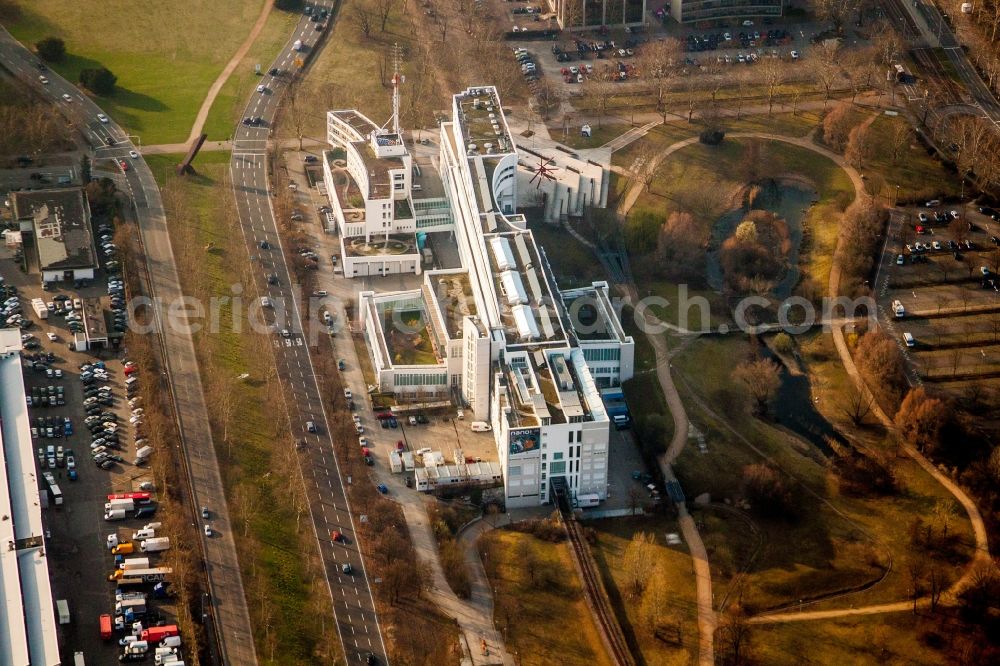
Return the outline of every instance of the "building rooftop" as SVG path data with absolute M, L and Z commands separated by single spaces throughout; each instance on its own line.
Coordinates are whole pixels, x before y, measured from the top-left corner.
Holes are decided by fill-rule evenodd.
M 357 132 L 362 137 L 369 135 L 370 133 L 379 129 L 377 125 L 365 116 L 354 110 L 338 110 L 330 112 Z
M 366 141 L 358 141 L 351 144 L 363 160 L 368 176 L 369 185 L 367 199 L 385 199 L 390 197 L 392 193 L 392 183 L 389 171 L 406 168 L 403 160 L 397 157 L 379 157 L 375 152 L 370 143 Z
M 472 87 L 454 97 L 460 113 L 458 118 L 465 143 L 464 151 L 469 155 L 502 154 L 512 152 L 513 148 L 509 130 L 495 88 L 491 87 Z
M 107 341 L 108 337 L 108 329 L 100 299 L 98 298 L 85 298 L 82 300 L 83 310 L 83 319 L 88 341 Z
M 0 355 L 0 600 L 0 664 L 34 664 L 48 666 L 60 663 L 53 600 L 46 555 L 37 476 L 31 442 L 29 417 L 24 398 L 24 387 L 20 354 L 14 350 Z M 1 341 L 5 341 L 9 335 L 5 333 Z
M 90 211 L 81 187 L 11 193 L 15 218 L 19 220 L 31 220 L 39 261 L 40 270 L 55 270 L 79 268 L 94 268 L 97 264 L 90 224 Z
M 608 294 L 608 286 L 606 282 L 596 282 L 590 286 L 560 292 L 561 299 L 565 307 L 570 329 L 579 341 L 595 341 L 608 340 L 625 343 L 631 339 L 624 331 Z

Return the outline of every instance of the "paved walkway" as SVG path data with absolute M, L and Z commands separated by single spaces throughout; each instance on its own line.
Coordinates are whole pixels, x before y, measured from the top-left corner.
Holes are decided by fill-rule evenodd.
M 265 0 L 261 12 L 247 37 L 236 52 L 230 59 L 210 88 L 199 110 L 186 143 L 188 146 L 194 142 L 202 132 L 205 122 L 218 94 L 233 72 L 247 53 L 263 29 L 274 4 L 274 0 Z
M 468 656 L 464 663 L 480 666 L 500 664 L 511 666 L 515 664 L 493 622 L 493 601 L 490 586 L 474 544 L 476 538 L 490 527 L 479 520 L 480 525 L 473 525 L 462 535 L 466 564 L 472 585 L 472 594 L 468 600 L 459 599 L 448 584 L 443 571 L 424 502 L 425 498 L 414 489 L 393 488 L 393 497 L 403 505 L 407 528 L 420 563 L 430 575 L 430 587 L 426 591 L 435 605 L 445 614 L 455 619 L 461 629 Z M 487 642 L 487 654 L 483 656 L 481 648 L 482 641 Z M 506 516 L 497 516 L 498 520 L 506 520 Z

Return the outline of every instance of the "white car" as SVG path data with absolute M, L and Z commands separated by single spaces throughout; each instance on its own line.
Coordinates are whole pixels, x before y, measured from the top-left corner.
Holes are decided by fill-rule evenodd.
M 351 400 L 353 395 L 351 390 L 347 388 L 346 387 L 343 391 L 345 399 Z
M 204 528 L 204 533 L 206 537 L 211 537 L 213 533 L 211 525 L 205 523 Z
M 102 123 L 106 125 L 109 121 L 108 117 L 104 114 L 103 113 L 99 113 L 98 115 L 97 113 L 97 119 Z
M 129 156 L 133 159 L 138 159 L 139 155 L 135 150 L 131 150 L 130 152 L 129 150 Z
M 68 94 L 65 94 L 65 93 L 61 95 L 62 99 L 67 102 L 71 102 L 72 100 L 71 96 Z
M 58 339 L 57 335 L 56 334 L 51 332 L 47 332 L 47 336 L 50 341 L 57 341 Z
M 264 93 L 266 90 L 266 86 L 262 84 L 257 86 L 257 92 L 260 93 Z
M 791 59 L 795 60 L 799 59 L 800 55 L 798 51 L 793 49 L 790 53 Z
M 38 77 L 40 82 L 44 85 L 48 85 L 49 81 L 44 75 L 41 75 Z

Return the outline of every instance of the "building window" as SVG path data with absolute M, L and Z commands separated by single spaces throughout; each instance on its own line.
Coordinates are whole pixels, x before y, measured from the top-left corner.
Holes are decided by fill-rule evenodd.
M 560 462 L 553 462 L 551 465 L 550 472 L 552 475 L 561 474 L 565 474 L 566 470 L 566 461 Z
M 553 455 L 553 460 L 562 460 L 563 458 L 563 453 L 561 452 L 555 452 Z

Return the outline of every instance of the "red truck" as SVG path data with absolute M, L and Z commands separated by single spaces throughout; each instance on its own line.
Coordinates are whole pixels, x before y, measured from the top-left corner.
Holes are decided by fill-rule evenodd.
M 179 635 L 179 631 L 177 625 L 164 625 L 150 628 L 142 631 L 140 638 L 144 641 L 151 643 L 157 643 L 166 638 L 171 636 L 175 636 Z
M 104 614 L 99 617 L 100 635 L 101 639 L 107 640 L 112 638 L 112 622 L 110 614 Z
M 124 493 L 108 494 L 106 499 L 110 502 L 114 500 L 127 499 L 131 499 L 136 502 L 140 502 L 144 500 L 149 501 L 153 498 L 150 492 L 131 492 L 129 493 Z

